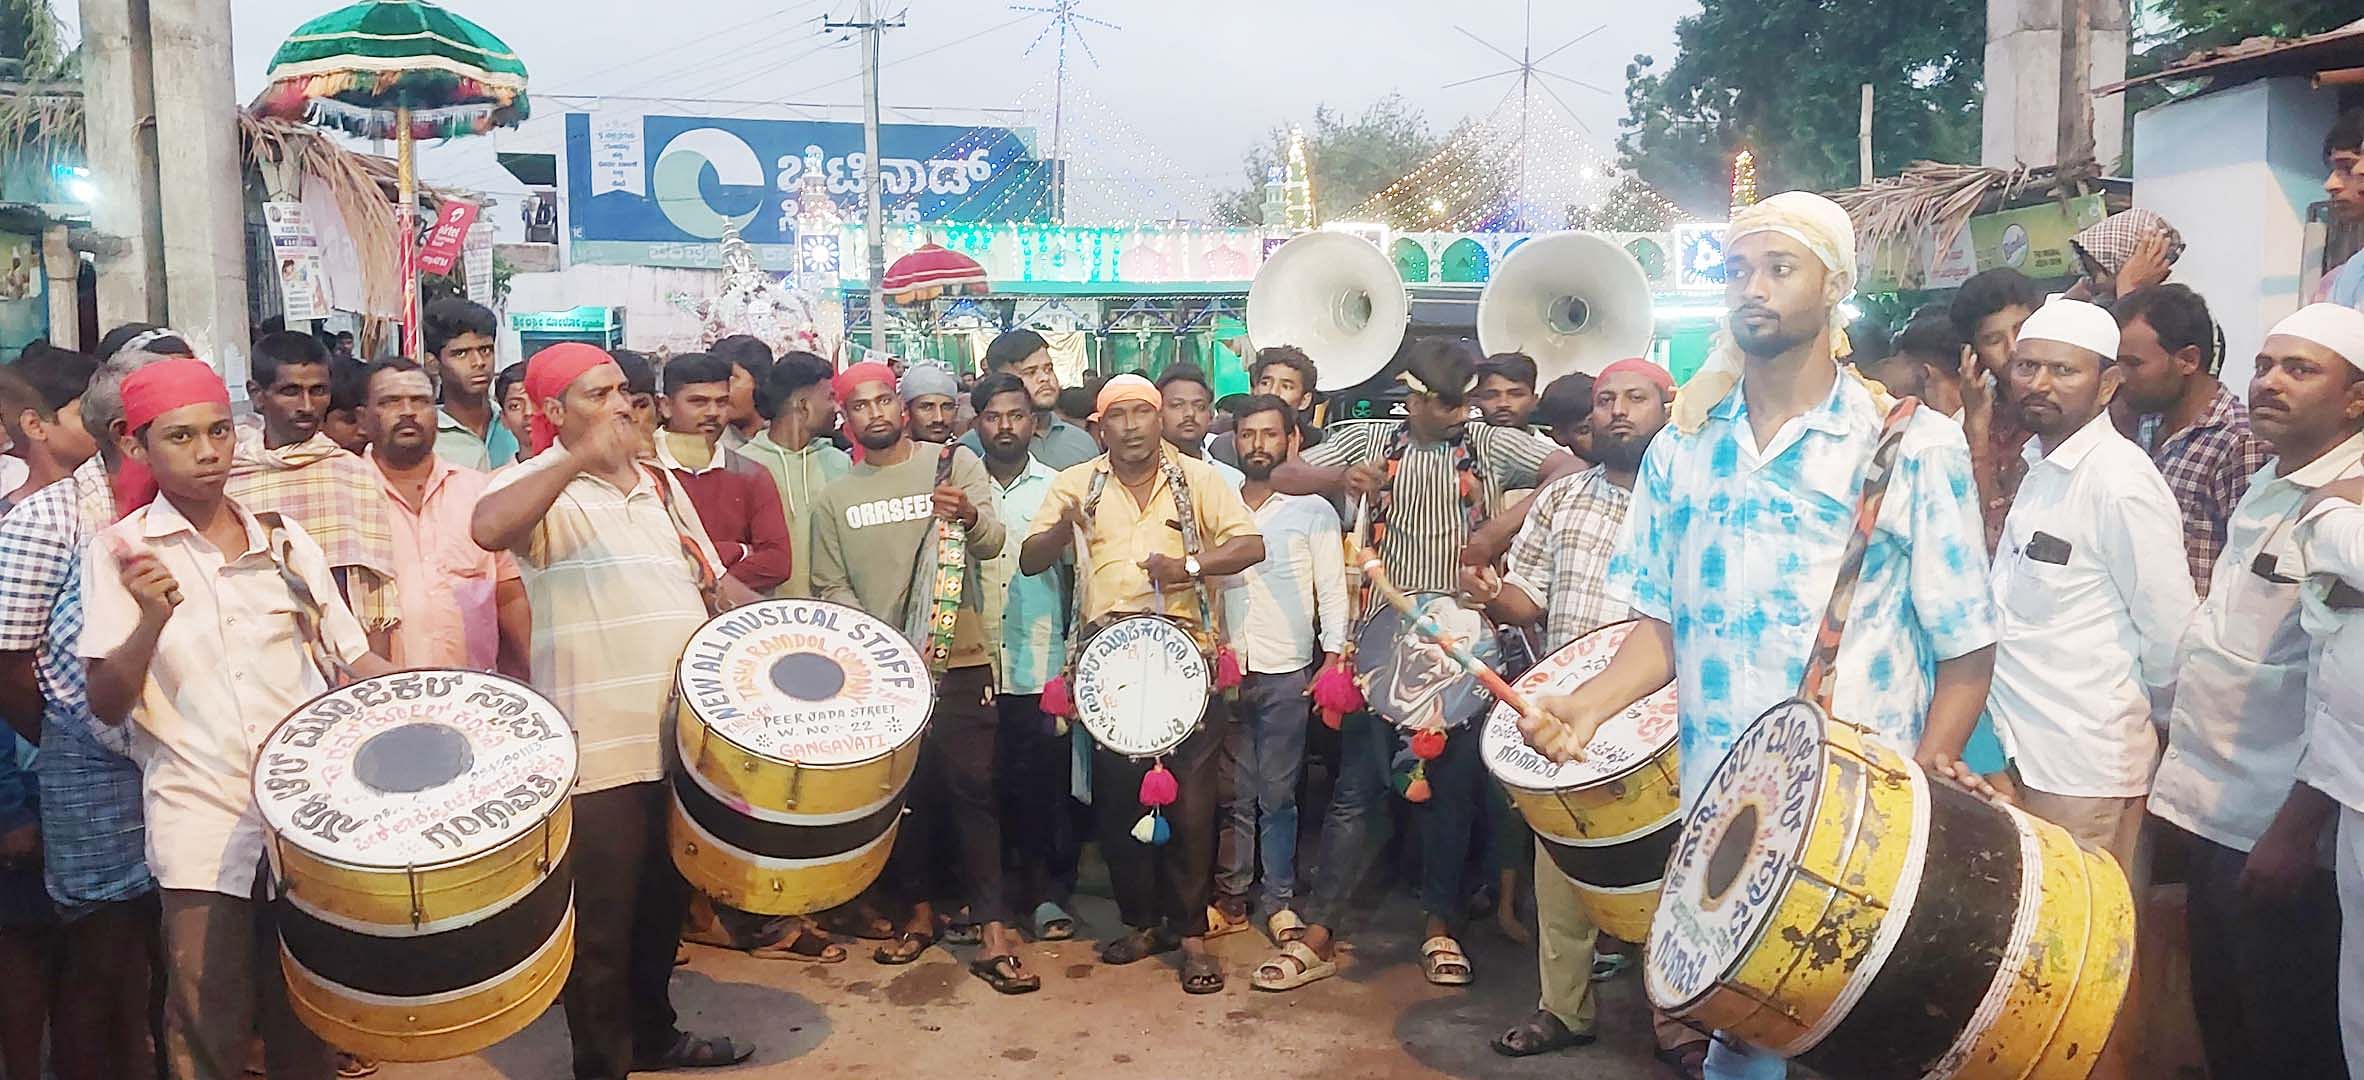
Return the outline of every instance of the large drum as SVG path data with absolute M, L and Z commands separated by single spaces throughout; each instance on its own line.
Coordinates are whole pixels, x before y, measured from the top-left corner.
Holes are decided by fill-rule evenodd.
M 1498 703 L 1490 713 L 1482 740 L 1485 762 L 1559 869 L 1574 883 L 1578 896 L 1595 923 L 1614 937 L 1637 943 L 1646 939 L 1664 870 L 1681 830 L 1678 734 L 1675 686 L 1671 684 L 1607 721 L 1587 746 L 1587 760 L 1557 765 L 1526 745 L 1515 710 Z M 1526 698 L 1567 693 L 1604 670 L 1635 625 L 1629 622 L 1604 627 L 1557 650 L 1513 684 Z
M 813 600 L 777 599 L 736 608 L 712 619 L 692 636 L 679 663 L 674 716 L 683 768 L 674 771 L 671 840 L 674 862 L 689 882 L 722 904 L 762 914 L 802 914 L 848 902 L 877 878 L 889 855 L 924 728 L 934 702 L 934 684 L 918 650 L 894 626 L 854 608 Z
M 379 676 L 321 695 L 287 717 L 265 740 L 252 777 L 280 889 L 281 958 L 291 1004 L 306 1024 L 330 1043 L 368 1058 L 430 1062 L 474 1053 L 525 1027 L 557 997 L 572 964 L 571 802 L 577 764 L 576 737 L 555 707 L 518 682 L 474 671 L 425 670 Z
M 1194 637 L 1178 623 L 1155 615 L 1132 615 L 1113 620 L 1088 637 L 1079 649 L 1073 668 L 1072 687 L 1078 721 L 1102 748 L 1132 758 L 1154 757 L 1177 749 L 1201 726 L 1212 682 L 1206 661 Z
M 2085 1077 L 2111 1031 L 2134 957 L 2133 910 L 2127 882 L 2110 856 L 2081 848 L 2059 827 L 1927 778 L 1916 764 L 1808 702 L 1794 700 L 1770 710 L 1742 734 L 1687 817 L 1651 934 L 1646 983 L 1652 1002 L 1666 1011 L 1801 1061 L 1827 1076 L 2049 1080 Z
M 1356 635 L 1355 671 L 1371 710 L 1404 732 L 1465 729 L 1485 714 L 1495 700 L 1475 678 L 1466 673 L 1446 651 L 1417 634 L 1411 621 L 1393 607 L 1380 607 Z M 1417 611 L 1434 618 L 1442 629 L 1468 644 L 1476 658 L 1501 671 L 1502 653 L 1494 629 L 1478 611 L 1464 607 L 1445 594 L 1423 593 L 1410 596 Z

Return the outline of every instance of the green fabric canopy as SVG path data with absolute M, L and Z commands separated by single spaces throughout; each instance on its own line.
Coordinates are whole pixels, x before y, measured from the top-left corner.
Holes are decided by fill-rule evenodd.
M 277 50 L 267 74 L 270 82 L 251 108 L 257 114 L 332 126 L 359 135 L 381 138 L 391 134 L 397 108 L 411 109 L 414 137 L 444 137 L 517 125 L 529 116 L 526 69 L 515 53 L 497 37 L 459 15 L 426 0 L 368 0 L 331 11 L 300 26 Z

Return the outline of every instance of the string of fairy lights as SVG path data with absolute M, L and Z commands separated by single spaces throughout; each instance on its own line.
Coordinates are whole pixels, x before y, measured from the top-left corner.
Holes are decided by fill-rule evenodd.
M 1692 215 L 1621 168 L 1563 113 L 1513 90 L 1486 116 L 1462 125 L 1439 152 L 1347 213 L 1355 221 L 1382 221 L 1398 231 L 1550 231 L 1578 226 L 1607 231 L 1654 231 L 1694 219 Z

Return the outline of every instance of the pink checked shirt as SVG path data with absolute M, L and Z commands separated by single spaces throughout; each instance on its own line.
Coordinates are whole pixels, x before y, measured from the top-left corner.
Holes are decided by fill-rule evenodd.
M 397 591 L 402 617 L 394 632 L 390 662 L 404 668 L 438 667 L 493 671 L 499 654 L 495 594 L 498 583 L 521 577 L 511 554 L 487 552 L 474 543 L 468 530 L 471 516 L 490 479 L 489 474 L 463 468 L 437 457 L 420 507 L 410 507 L 379 471 L 393 523 Z

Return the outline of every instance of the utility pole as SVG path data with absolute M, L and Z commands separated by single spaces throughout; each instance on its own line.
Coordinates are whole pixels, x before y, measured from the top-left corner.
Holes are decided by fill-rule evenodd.
M 868 262 L 868 280 L 871 352 L 885 353 L 885 318 L 883 284 L 885 268 L 879 135 L 880 119 L 880 48 L 882 31 L 907 25 L 901 18 L 887 20 L 876 17 L 873 0 L 862 0 L 858 20 L 850 23 L 825 22 L 824 29 L 858 29 L 862 31 L 865 155 L 863 174 Z

